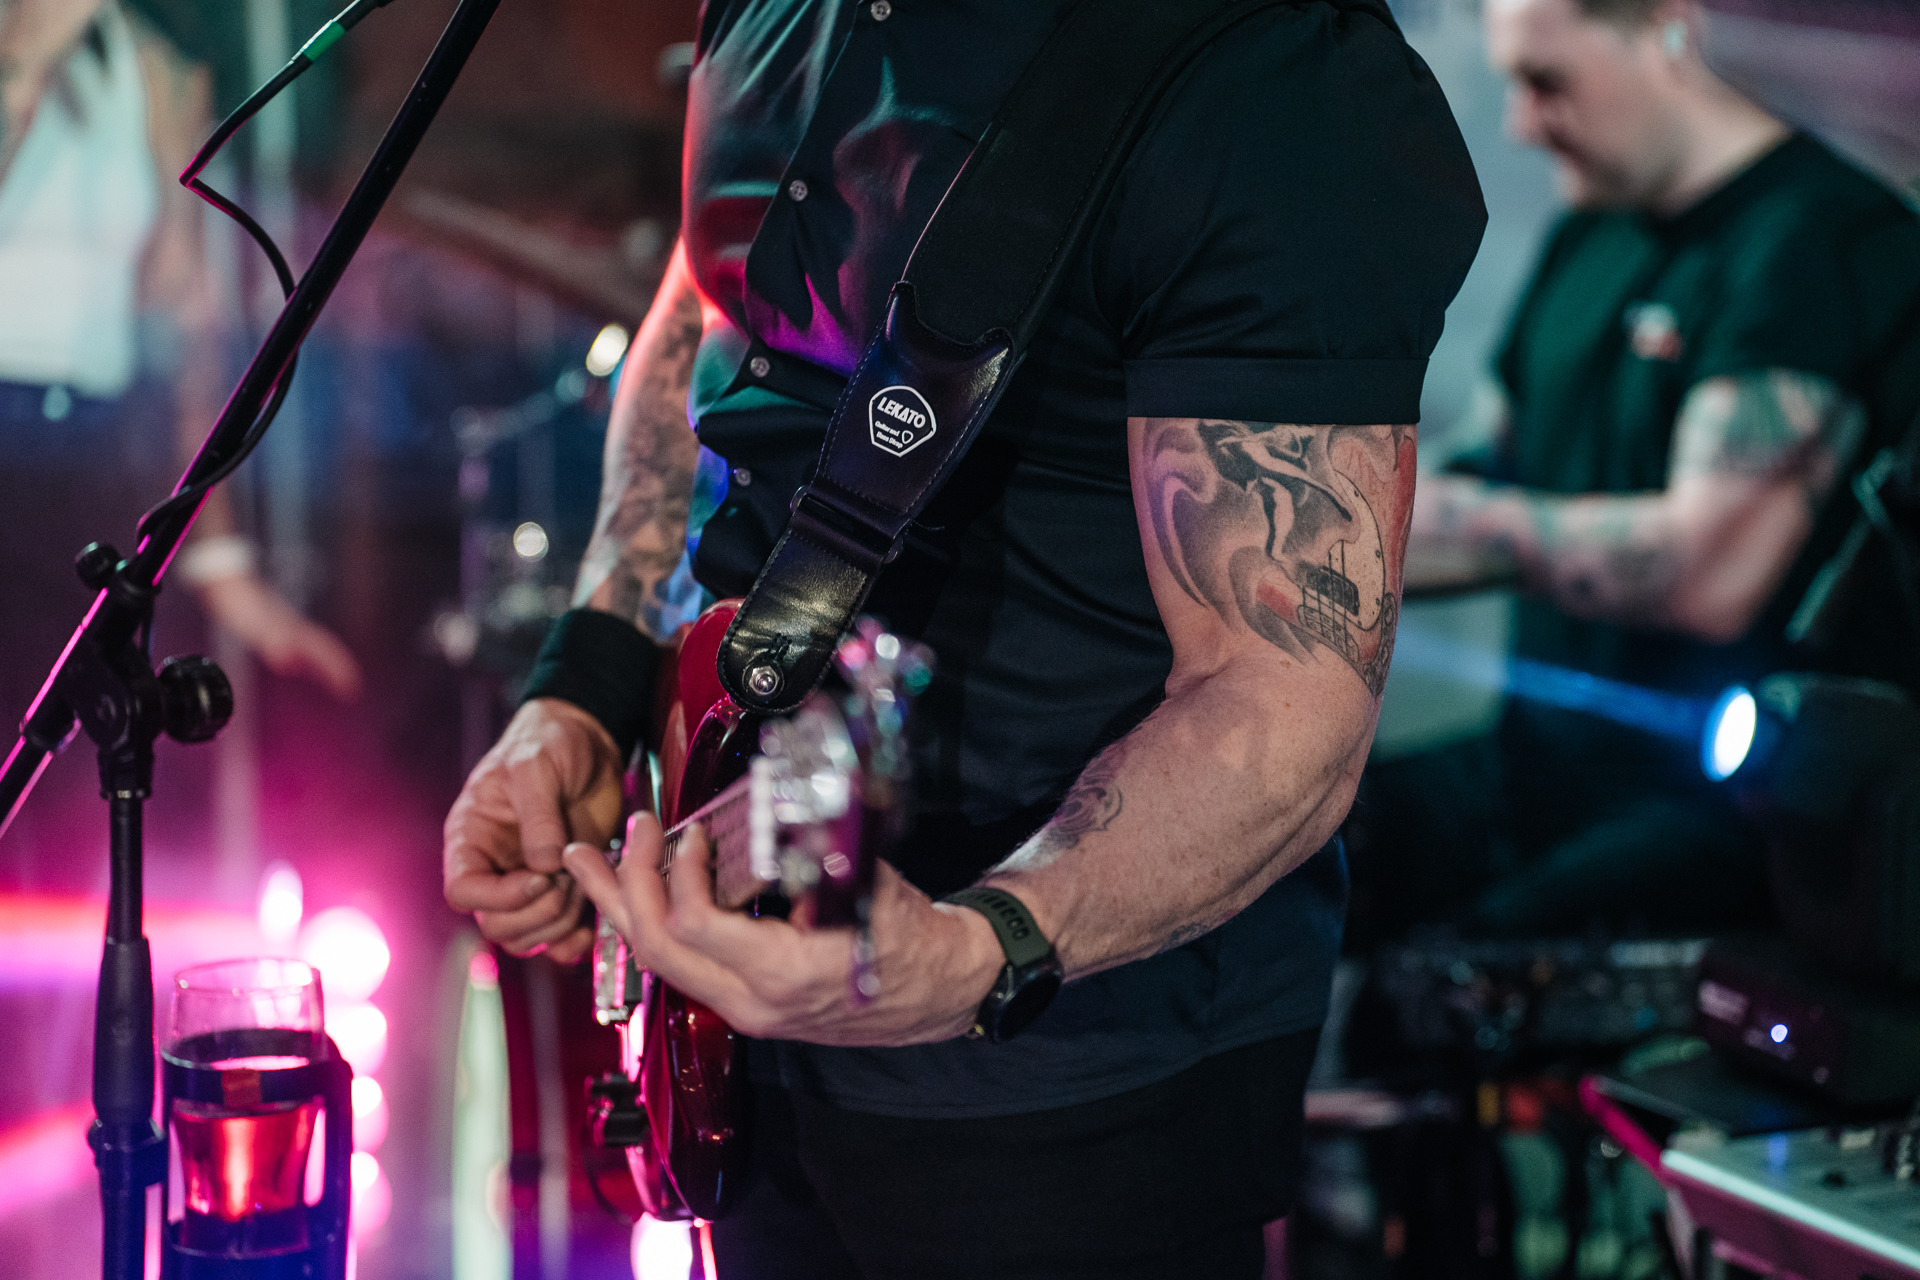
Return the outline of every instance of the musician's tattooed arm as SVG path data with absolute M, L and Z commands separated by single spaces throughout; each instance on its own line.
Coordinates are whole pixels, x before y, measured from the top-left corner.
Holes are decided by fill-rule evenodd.
M 693 358 L 702 332 L 701 306 L 682 248 L 677 248 L 652 308 L 634 342 L 609 423 L 601 499 L 595 528 L 578 576 L 574 604 L 615 613 L 663 641 L 678 611 L 672 583 L 685 549 L 688 515 L 699 452 L 686 412 Z
M 1398 613 L 1400 570 L 1415 479 L 1413 427 L 1349 427 L 1156 419 L 1146 421 L 1147 498 L 1152 531 L 1173 579 L 1192 600 L 1241 625 L 1303 662 L 1331 655 L 1348 664 L 1376 697 L 1383 687 Z
M 1074 977 L 1191 943 L 1230 918 L 1323 844 L 1345 816 L 1371 737 L 1398 612 L 1401 566 L 1414 488 L 1415 432 L 1412 426 L 1308 426 L 1200 419 L 1132 419 L 1130 433 L 1133 490 L 1147 574 L 1175 655 L 1165 701 L 1139 727 L 1090 761 L 1053 819 L 987 877 L 1025 900 Z
M 1865 434 L 1864 408 L 1827 379 L 1794 371 L 1774 370 L 1704 380 L 1687 395 L 1675 425 L 1666 489 L 1639 493 L 1564 495 L 1490 484 L 1456 475 L 1422 479 L 1409 566 L 1410 585 L 1441 587 L 1506 576 L 1575 615 L 1678 630 L 1712 640 L 1732 640 L 1745 632 L 1778 585 L 1811 531 L 1815 516 Z

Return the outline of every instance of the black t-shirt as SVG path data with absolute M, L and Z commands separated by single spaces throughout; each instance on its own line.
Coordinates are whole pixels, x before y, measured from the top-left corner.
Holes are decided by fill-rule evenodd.
M 1573 618 L 1543 600 L 1520 603 L 1514 652 L 1520 656 L 1702 701 L 1729 684 L 1790 665 L 1858 665 L 1846 655 L 1789 653 L 1782 629 L 1818 567 L 1833 553 L 1856 511 L 1845 479 L 1874 449 L 1898 435 L 1920 405 L 1894 365 L 1906 360 L 1920 292 L 1920 224 L 1898 198 L 1809 138 L 1796 135 L 1690 209 L 1665 220 L 1632 211 L 1576 211 L 1559 223 L 1519 307 L 1496 366 L 1512 405 L 1511 431 L 1496 477 L 1557 494 L 1664 490 L 1676 420 L 1686 393 L 1705 379 L 1778 368 L 1827 377 L 1871 410 L 1867 445 L 1854 457 L 1839 459 L 1842 474 L 1807 546 L 1748 634 L 1732 644 L 1710 644 L 1677 634 Z M 1528 770 L 1575 780 L 1602 759 L 1615 782 L 1630 776 L 1669 791 L 1704 789 L 1694 740 L 1661 738 L 1582 714 L 1517 700 L 1509 711 L 1509 731 L 1522 733 Z
M 1260 13 L 1221 38 L 1187 69 L 1123 179 L 982 437 L 875 590 L 872 609 L 934 647 L 940 667 L 915 712 L 920 817 L 897 861 L 909 879 L 937 894 L 968 883 L 1042 823 L 1084 765 L 1160 701 L 1172 654 L 1147 583 L 1129 485 L 1125 419 L 1130 414 L 1323 423 L 1414 422 L 1425 363 L 1485 222 L 1476 180 L 1443 97 L 1378 0 L 1317 1 Z M 695 573 L 717 595 L 744 593 L 786 519 L 788 500 L 814 460 L 837 383 L 856 363 L 920 230 L 1005 93 L 1065 8 L 1051 1 L 714 2 L 703 12 L 688 122 L 685 233 L 696 280 L 730 322 L 709 332 L 696 363 L 692 409 L 703 445 L 726 460 L 732 484 L 699 534 Z M 1009 1113 L 1097 1098 L 1167 1076 L 1207 1054 L 1319 1022 L 1344 908 L 1345 868 L 1331 845 L 1222 929 L 1164 955 L 1071 984 L 1037 1025 L 1008 1046 L 961 1042 L 894 1051 L 777 1046 L 777 1069 L 787 1083 L 865 1110 L 928 1115 Z

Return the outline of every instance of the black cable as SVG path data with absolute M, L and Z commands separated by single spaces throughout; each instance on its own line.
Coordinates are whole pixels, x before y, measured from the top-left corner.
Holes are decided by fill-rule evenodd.
M 263 227 L 240 206 L 202 180 L 200 175 L 234 134 L 318 59 L 367 14 L 391 0 L 356 0 L 313 35 L 280 71 L 225 118 L 181 173 L 181 184 L 238 224 L 266 254 L 285 297 L 290 297 L 295 289 L 295 279 L 283 253 Z M 201 480 L 175 492 L 144 514 L 137 525 L 136 537 L 142 540 L 156 523 L 199 506 L 213 487 L 231 475 L 251 454 L 285 402 L 297 365 L 297 347 L 275 382 L 272 395 L 230 458 Z

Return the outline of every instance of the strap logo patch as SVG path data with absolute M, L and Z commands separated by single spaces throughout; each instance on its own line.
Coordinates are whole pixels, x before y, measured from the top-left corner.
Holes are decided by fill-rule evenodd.
M 920 393 L 904 384 L 885 387 L 871 398 L 869 409 L 870 439 L 876 447 L 896 457 L 903 456 L 936 434 L 937 424 L 932 408 Z

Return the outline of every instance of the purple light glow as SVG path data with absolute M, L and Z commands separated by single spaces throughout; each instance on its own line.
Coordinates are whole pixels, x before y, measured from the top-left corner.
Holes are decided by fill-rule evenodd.
M 42 990 L 74 986 L 92 987 L 98 980 L 106 902 L 98 898 L 0 893 L 0 991 Z M 148 903 L 145 910 L 145 932 L 152 946 L 154 972 L 161 977 L 192 965 L 261 951 L 261 941 L 256 922 L 246 913 L 208 905 Z
M 92 1115 L 91 1103 L 80 1103 L 40 1115 L 19 1126 L 0 1133 L 0 1219 L 40 1206 L 94 1179 L 93 1157 L 85 1138 Z

